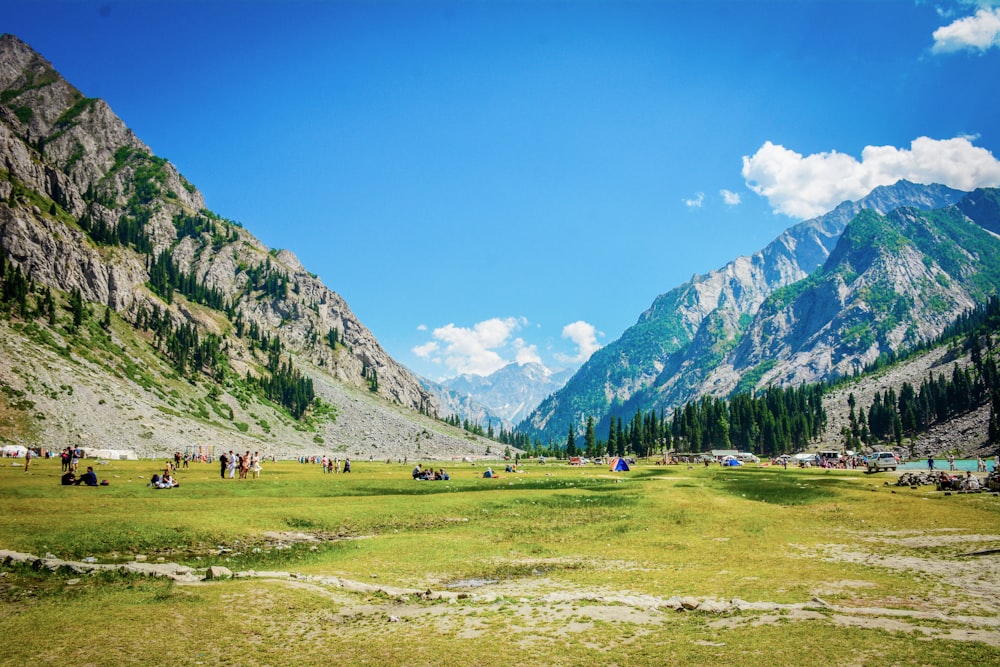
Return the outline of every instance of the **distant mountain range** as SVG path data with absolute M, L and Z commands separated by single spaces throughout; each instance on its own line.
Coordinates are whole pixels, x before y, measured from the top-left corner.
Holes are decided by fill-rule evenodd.
M 877 188 L 861 201 L 843 203 L 826 215 L 792 226 L 758 253 L 738 258 L 719 270 L 696 277 L 660 296 L 619 339 L 598 351 L 561 389 L 545 400 L 518 428 L 541 440 L 563 438 L 571 423 L 578 431 L 590 415 L 605 429 L 610 415 L 630 417 L 638 409 L 672 409 L 705 393 L 726 396 L 738 390 L 813 381 L 851 372 L 883 354 L 937 335 L 948 321 L 997 290 L 1000 244 L 995 234 L 1000 227 L 996 190 L 982 190 L 969 194 L 938 185 L 922 185 L 901 181 L 895 185 Z
M 554 371 L 538 363 L 517 364 L 512 363 L 487 376 L 465 374 L 437 383 L 422 379 L 425 388 L 434 393 L 440 403 L 442 416 L 454 415 L 485 427 L 489 424 L 511 430 L 531 412 L 545 398 L 562 387 L 572 374 L 570 370 L 559 369 Z

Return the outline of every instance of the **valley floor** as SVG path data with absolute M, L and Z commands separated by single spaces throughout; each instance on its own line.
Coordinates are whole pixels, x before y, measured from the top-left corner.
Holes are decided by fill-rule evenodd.
M 767 468 L 638 467 L 625 475 L 566 466 L 539 466 L 485 481 L 476 466 L 451 467 L 451 482 L 414 482 L 407 467 L 361 464 L 355 475 L 323 475 L 316 466 L 272 463 L 259 481 L 219 480 L 216 466 L 181 470 L 181 487 L 157 491 L 144 486 L 153 461 L 115 463 L 100 470 L 112 483 L 97 489 L 58 486 L 58 463 L 47 461 L 27 473 L 8 465 L 0 466 L 0 499 L 9 510 L 0 519 L 6 557 L 0 572 L 0 618 L 8 638 L 0 663 L 240 665 L 295 664 L 655 665 L 674 661 L 735 664 L 991 664 L 1000 660 L 1000 496 L 988 493 L 945 496 L 929 487 L 890 487 L 894 474 Z M 139 574 L 161 568 L 166 576 Z

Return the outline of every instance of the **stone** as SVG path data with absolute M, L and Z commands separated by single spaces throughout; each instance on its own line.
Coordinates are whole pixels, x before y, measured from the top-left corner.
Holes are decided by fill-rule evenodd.
M 698 599 L 692 596 L 685 596 L 680 599 L 681 605 L 684 609 L 689 610 L 693 610 L 698 609 L 701 603 Z
M 231 570 L 223 566 L 214 565 L 208 568 L 205 578 L 209 580 L 233 578 L 233 574 Z

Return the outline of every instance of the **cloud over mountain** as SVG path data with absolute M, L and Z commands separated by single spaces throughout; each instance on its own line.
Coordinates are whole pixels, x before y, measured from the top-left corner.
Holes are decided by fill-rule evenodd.
M 570 340 L 578 347 L 576 356 L 562 355 L 556 355 L 558 362 L 570 364 L 581 364 L 587 361 L 594 352 L 602 347 L 597 341 L 597 333 L 593 325 L 584 321 L 577 321 L 563 327 L 562 337 Z
M 843 201 L 857 199 L 878 186 L 891 184 L 903 179 L 923 184 L 938 183 L 966 191 L 979 187 L 1000 185 L 1000 162 L 985 148 L 974 146 L 969 136 L 942 140 L 919 137 L 912 141 L 909 149 L 890 146 L 865 146 L 860 161 L 850 155 L 835 151 L 818 153 L 806 156 L 768 141 L 752 156 L 744 156 L 742 174 L 751 190 L 767 198 L 775 212 L 802 219 L 818 216 Z

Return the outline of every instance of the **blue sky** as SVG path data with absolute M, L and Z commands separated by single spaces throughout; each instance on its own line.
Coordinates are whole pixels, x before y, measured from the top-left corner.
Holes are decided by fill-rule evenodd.
M 492 370 L 517 359 L 570 368 L 618 336 L 664 291 L 761 247 L 788 226 L 899 178 L 969 188 L 1000 183 L 1000 2 L 384 2 L 4 1 L 0 29 L 26 40 L 87 96 L 103 98 L 156 154 L 169 159 L 201 190 L 211 210 L 240 222 L 268 246 L 290 249 L 332 289 L 340 293 L 393 357 L 431 379 Z

